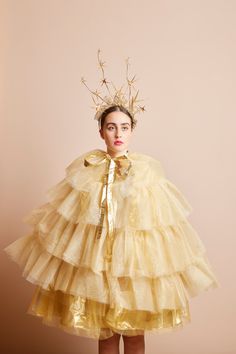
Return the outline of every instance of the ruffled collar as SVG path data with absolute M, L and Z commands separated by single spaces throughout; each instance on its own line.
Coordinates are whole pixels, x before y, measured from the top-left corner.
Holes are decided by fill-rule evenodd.
M 111 157 L 109 153 L 104 150 L 100 149 L 96 149 L 91 152 L 87 155 L 85 156 L 84 160 L 84 164 L 85 166 L 94 165 L 99 165 L 112 160 L 115 162 L 117 172 L 120 176 L 124 176 L 128 175 L 130 169 L 132 164 L 130 159 L 129 158 L 129 154 L 128 150 L 123 154 L 119 156 L 115 157 Z

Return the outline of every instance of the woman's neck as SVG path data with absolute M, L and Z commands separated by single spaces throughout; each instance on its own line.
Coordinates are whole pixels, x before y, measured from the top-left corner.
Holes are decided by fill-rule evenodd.
M 123 151 L 115 152 L 111 150 L 107 149 L 107 153 L 113 158 L 118 157 L 124 155 L 128 153 L 128 149 L 124 149 Z

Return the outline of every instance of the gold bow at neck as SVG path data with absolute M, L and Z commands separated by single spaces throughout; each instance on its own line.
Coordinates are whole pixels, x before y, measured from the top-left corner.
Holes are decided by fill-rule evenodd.
M 111 169 L 111 165 L 112 167 L 111 161 L 115 161 L 115 172 L 120 176 L 124 178 L 129 174 L 129 171 L 132 165 L 128 155 L 128 150 L 122 155 L 115 157 L 111 157 L 111 155 L 107 152 L 103 150 L 98 149 L 98 150 L 92 152 L 87 156 L 86 156 L 84 160 L 84 164 L 85 166 L 94 165 L 94 166 L 99 165 L 110 162 L 109 165 Z

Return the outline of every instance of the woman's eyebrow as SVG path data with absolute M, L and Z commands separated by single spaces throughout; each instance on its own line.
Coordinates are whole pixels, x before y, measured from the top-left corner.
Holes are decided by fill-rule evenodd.
M 114 124 L 112 125 L 116 125 L 118 124 L 111 122 L 109 122 L 105 125 Z M 122 125 L 126 125 L 126 124 L 130 125 L 130 123 L 126 122 L 124 123 L 119 124 Z

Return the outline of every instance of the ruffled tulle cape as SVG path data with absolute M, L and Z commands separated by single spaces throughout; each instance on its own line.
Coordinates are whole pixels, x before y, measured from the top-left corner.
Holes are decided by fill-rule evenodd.
M 48 201 L 25 216 L 23 221 L 30 225 L 32 231 L 7 246 L 4 250 L 22 269 L 24 278 L 37 286 L 27 312 L 33 315 L 40 316 L 45 324 L 60 327 L 69 333 L 99 339 L 110 338 L 114 332 L 130 336 L 141 334 L 148 330 L 160 333 L 176 330 L 190 321 L 189 299 L 208 289 L 218 287 L 219 283 L 212 270 L 206 255 L 206 250 L 196 231 L 188 220 L 192 207 L 177 187 L 167 179 L 159 161 L 147 155 L 133 152 L 128 154 L 133 166 L 125 179 L 117 175 L 112 186 L 112 201 L 114 213 L 114 237 L 112 245 L 110 261 L 107 257 L 108 233 L 106 215 L 103 225 L 101 237 L 96 239 L 96 232 L 99 224 L 101 191 L 103 186 L 106 164 L 88 167 L 84 165 L 84 158 L 88 153 L 81 155 L 66 167 L 65 178 L 47 191 Z

